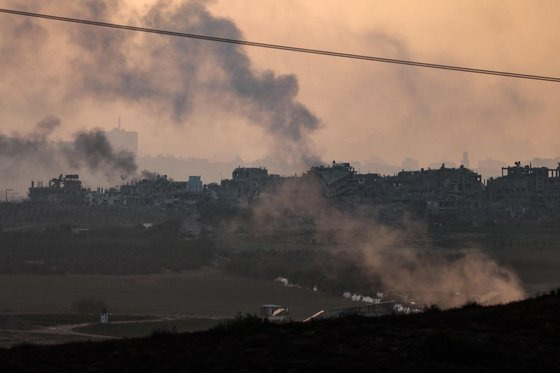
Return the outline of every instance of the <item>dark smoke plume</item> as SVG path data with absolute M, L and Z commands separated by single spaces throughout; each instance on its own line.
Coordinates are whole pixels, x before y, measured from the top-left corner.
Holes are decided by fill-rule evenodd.
M 45 139 L 54 131 L 61 125 L 61 120 L 56 116 L 52 115 L 48 115 L 36 124 L 34 130 L 31 135 L 31 137 L 39 139 Z
M 100 171 L 109 176 L 120 173 L 121 177 L 125 178 L 136 173 L 137 169 L 136 162 L 132 153 L 123 151 L 115 152 L 104 134 L 101 130 L 93 130 L 88 132 L 81 132 L 77 133 L 71 146 L 65 150 L 65 154 L 71 167 L 77 169 L 86 169 L 94 171 Z
M 148 170 L 144 170 L 140 172 L 139 179 L 154 180 L 156 180 L 158 176 L 159 175 L 155 172 L 153 172 Z
M 217 115 L 219 121 L 233 122 L 240 119 L 263 130 L 271 143 L 270 155 L 306 167 L 319 161 L 309 135 L 319 127 L 319 119 L 297 99 L 299 89 L 297 76 L 255 70 L 242 46 L 185 39 L 150 35 L 99 28 L 55 23 L 48 25 L 48 37 L 64 35 L 69 38 L 73 53 L 60 90 L 66 102 L 79 105 L 93 99 L 105 102 L 120 102 L 137 105 L 138 110 L 148 111 L 182 125 L 196 115 L 208 116 Z M 131 17 L 126 23 L 190 33 L 221 36 L 227 38 L 243 39 L 243 35 L 233 21 L 211 15 L 204 1 L 187 1 L 179 2 L 159 1 L 142 15 Z M 110 22 L 121 9 L 122 3 L 110 0 L 82 2 L 65 1 L 61 6 L 39 3 L 30 6 L 39 11 L 64 11 L 65 15 Z
M 37 123 L 32 131 L 26 135 L 9 136 L 0 134 L 0 179 L 3 187 L 16 189 L 23 195 L 30 181 L 40 179 L 47 180 L 51 177 L 63 173 L 78 173 L 90 186 L 98 186 L 102 184 L 112 184 L 135 175 L 137 170 L 136 162 L 133 153 L 114 150 L 103 132 L 99 130 L 83 131 L 76 134 L 71 142 L 53 142 L 49 140 L 49 135 L 62 123 L 58 117 L 49 115 Z

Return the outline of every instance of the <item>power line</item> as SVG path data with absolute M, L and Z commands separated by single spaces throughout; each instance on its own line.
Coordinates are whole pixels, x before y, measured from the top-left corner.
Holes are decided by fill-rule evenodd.
M 560 83 L 560 78 L 556 77 L 544 76 L 474 68 L 450 65 L 446 65 L 380 57 L 314 49 L 303 48 L 291 46 L 257 42 L 195 34 L 126 25 L 81 19 L 29 12 L 0 8 L 0 13 L 30 17 L 95 26 L 132 31 L 187 38 L 248 46 L 319 55 L 342 58 L 370 61 L 419 67 L 446 70 L 469 73 L 481 74 L 523 79 L 546 81 Z

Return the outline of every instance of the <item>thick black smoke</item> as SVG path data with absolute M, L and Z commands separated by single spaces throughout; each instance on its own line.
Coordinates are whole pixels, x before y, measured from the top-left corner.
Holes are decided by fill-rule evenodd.
M 50 38 L 63 36 L 69 37 L 69 44 L 74 52 L 61 87 L 65 100 L 72 105 L 89 102 L 93 98 L 98 101 L 134 104 L 139 110 L 148 111 L 179 124 L 187 124 L 193 115 L 217 116 L 233 123 L 237 118 L 262 129 L 271 142 L 270 155 L 305 166 L 319 161 L 309 135 L 319 127 L 319 120 L 311 111 L 297 100 L 299 88 L 296 75 L 279 75 L 272 71 L 256 71 L 242 46 L 235 45 L 137 33 L 92 27 L 63 24 L 48 24 Z M 179 2 L 159 1 L 143 14 L 127 19 L 126 23 L 190 33 L 242 39 L 243 35 L 233 21 L 212 15 L 207 9 L 205 1 L 187 1 Z M 65 1 L 33 5 L 41 12 L 62 12 L 66 15 L 109 22 L 121 10 L 122 2 L 107 0 L 94 0 L 86 2 Z
M 93 130 L 88 132 L 81 132 L 77 133 L 74 140 L 70 146 L 65 148 L 64 151 L 69 164 L 74 169 L 82 169 L 102 172 L 109 177 L 119 173 L 123 179 L 136 173 L 137 167 L 133 153 L 122 151 L 116 152 L 112 147 L 105 135 L 101 130 Z

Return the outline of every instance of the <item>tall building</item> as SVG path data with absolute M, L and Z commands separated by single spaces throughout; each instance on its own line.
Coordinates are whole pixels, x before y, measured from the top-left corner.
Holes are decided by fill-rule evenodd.
M 138 155 L 138 133 L 134 131 L 127 131 L 119 127 L 115 128 L 109 131 L 105 132 L 107 139 L 115 151 L 128 151 L 134 154 L 136 158 Z
M 470 168 L 470 163 L 469 159 L 468 152 L 464 152 L 463 154 L 463 158 L 460 164 L 466 168 Z
M 201 180 L 201 176 L 189 176 L 188 179 L 187 185 L 187 189 L 189 192 L 193 192 L 198 193 L 202 192 L 203 186 L 203 184 Z

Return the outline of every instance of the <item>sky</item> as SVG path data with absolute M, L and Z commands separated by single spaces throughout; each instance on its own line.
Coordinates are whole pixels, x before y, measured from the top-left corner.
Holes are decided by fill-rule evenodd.
M 12 136 L 29 136 L 43 119 L 54 115 L 62 124 L 48 136 L 52 139 L 70 139 L 77 131 L 115 128 L 119 117 L 124 128 L 140 132 L 140 151 L 144 154 L 174 154 L 179 156 L 228 160 L 238 156 L 248 161 L 269 157 L 308 164 L 332 160 L 349 161 L 382 158 L 397 166 L 407 157 L 415 158 L 421 165 L 447 160 L 459 164 L 464 150 L 469 152 L 472 164 L 489 157 L 510 163 L 535 157 L 552 158 L 560 156 L 560 84 L 512 79 L 342 59 L 110 30 L 0 14 L 0 133 Z M 325 50 L 560 77 L 560 1 L 396 1 L 299 1 L 295 0 L 141 1 L 0 0 L 0 7 L 220 36 Z

